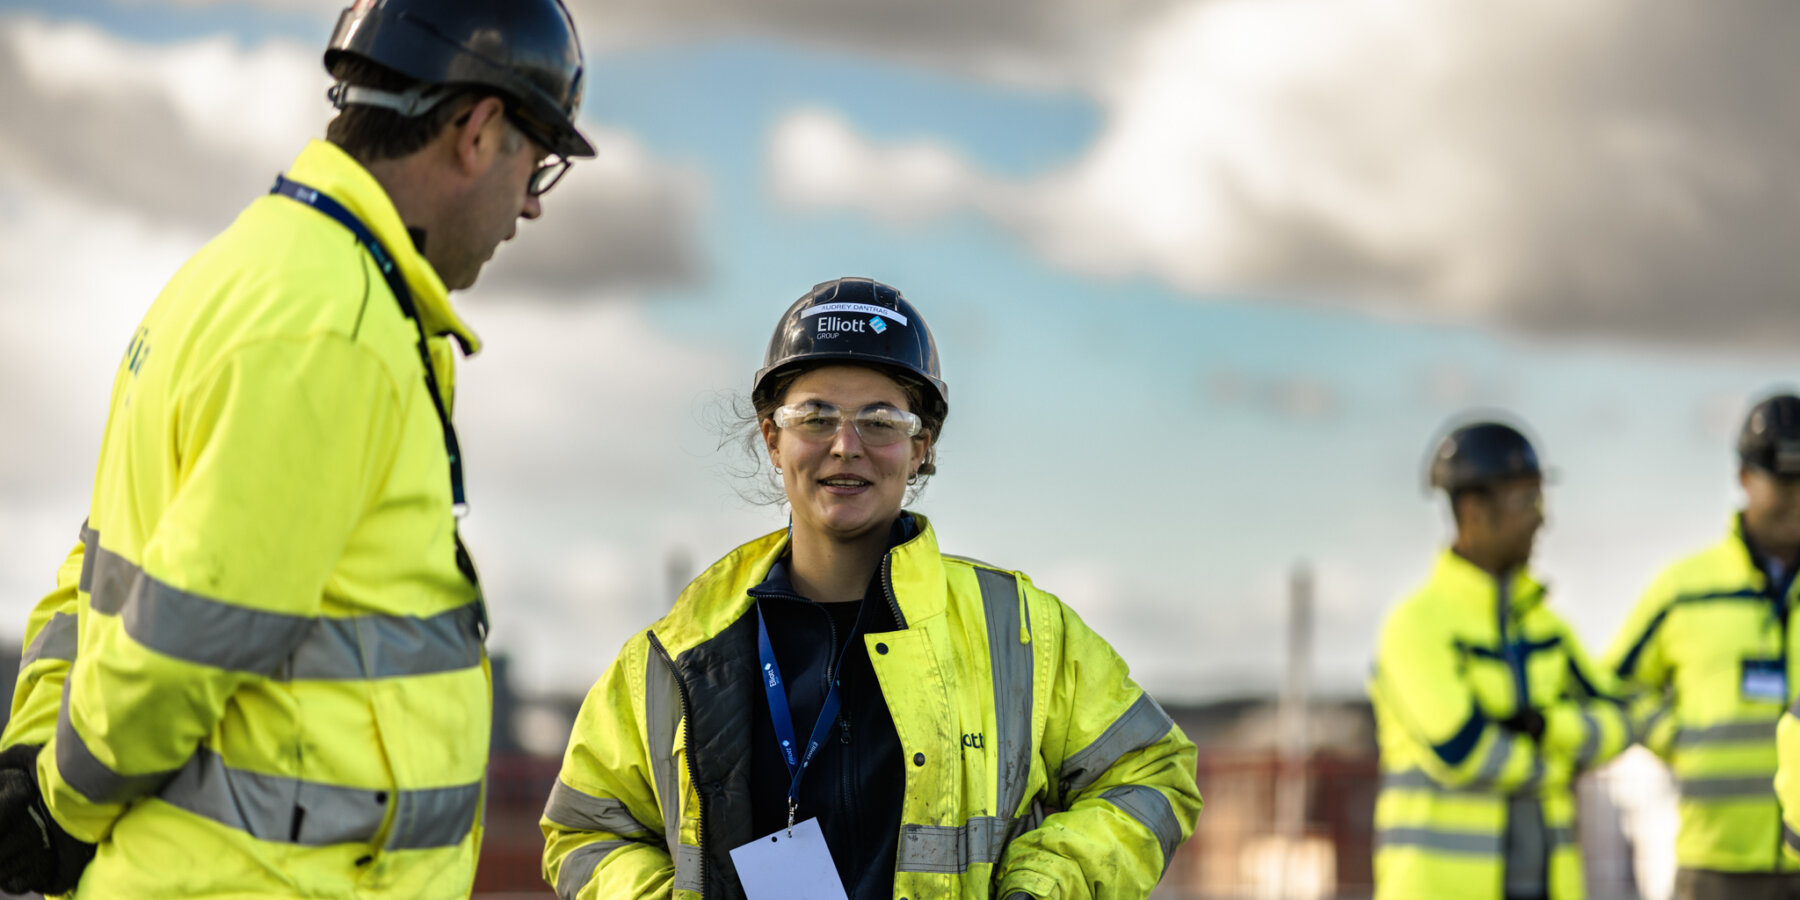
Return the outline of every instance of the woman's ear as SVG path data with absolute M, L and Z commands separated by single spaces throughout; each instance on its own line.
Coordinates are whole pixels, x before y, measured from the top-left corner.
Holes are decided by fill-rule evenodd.
M 779 472 L 780 466 L 778 439 L 779 429 L 771 418 L 762 418 L 758 424 L 763 437 L 770 462 Z

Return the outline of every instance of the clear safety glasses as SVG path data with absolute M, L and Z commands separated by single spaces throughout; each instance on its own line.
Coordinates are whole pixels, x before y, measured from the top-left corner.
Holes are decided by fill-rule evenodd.
M 923 426 L 922 419 L 915 414 L 889 406 L 881 405 L 867 406 L 848 415 L 834 405 L 820 401 L 809 401 L 778 407 L 773 417 L 777 427 L 791 431 L 807 441 L 821 442 L 833 439 L 847 420 L 852 426 L 863 444 L 873 447 L 889 446 L 916 436 Z

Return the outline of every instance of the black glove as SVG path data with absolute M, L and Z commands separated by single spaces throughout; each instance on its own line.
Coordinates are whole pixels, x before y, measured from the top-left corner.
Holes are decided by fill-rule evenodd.
M 1512 716 L 1499 722 L 1502 727 L 1513 732 L 1526 735 L 1535 741 L 1541 740 L 1546 726 L 1546 721 L 1542 713 L 1536 709 L 1527 707 L 1519 710 Z
M 13 894 L 36 892 L 47 894 L 67 893 L 77 886 L 82 872 L 95 853 L 95 845 L 78 840 L 65 832 L 50 814 L 37 785 L 35 763 L 42 746 L 17 745 L 0 753 L 0 889 Z

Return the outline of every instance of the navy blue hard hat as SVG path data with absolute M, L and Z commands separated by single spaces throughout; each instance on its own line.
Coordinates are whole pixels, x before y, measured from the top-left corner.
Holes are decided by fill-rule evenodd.
M 895 287 L 866 278 L 847 277 L 821 283 L 792 304 L 779 320 L 768 346 L 763 366 L 754 375 L 751 400 L 761 403 L 775 376 L 792 369 L 823 363 L 857 364 L 886 369 L 923 384 L 927 409 L 915 411 L 941 422 L 948 413 L 948 389 L 942 378 L 935 340 L 918 310 Z
M 573 22 L 561 0 L 358 0 L 342 12 L 324 54 L 325 68 L 335 76 L 337 64 L 346 57 L 361 57 L 426 86 L 453 85 L 491 88 L 514 101 L 510 109 L 553 152 L 567 158 L 593 157 L 595 149 L 573 124 L 583 94 L 584 60 Z M 402 103 L 378 102 L 409 114 Z
M 1769 397 L 1758 403 L 1747 416 L 1738 438 L 1737 449 L 1741 463 L 1783 477 L 1800 477 L 1800 398 L 1786 393 Z
M 1440 442 L 1431 460 L 1428 477 L 1430 487 L 1452 492 L 1490 486 L 1503 481 L 1524 477 L 1543 477 L 1545 473 L 1530 441 L 1517 429 L 1501 422 L 1483 421 L 1464 425 L 1455 429 Z

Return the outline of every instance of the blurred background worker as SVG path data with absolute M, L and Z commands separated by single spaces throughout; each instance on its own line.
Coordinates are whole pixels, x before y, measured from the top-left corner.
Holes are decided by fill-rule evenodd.
M 1543 524 L 1541 467 L 1533 447 L 1518 429 L 1494 421 L 1458 427 L 1441 442 L 1429 466 L 1429 484 L 1447 493 L 1457 535 L 1424 586 L 1393 609 L 1382 629 L 1370 691 L 1378 723 L 1382 780 L 1376 811 L 1376 900 L 1577 900 L 1584 891 L 1571 782 L 1575 775 L 1622 751 L 1630 737 L 1625 710 L 1584 655 L 1572 631 L 1546 604 L 1544 586 L 1527 571 L 1536 534 Z
M 1743 424 L 1737 446 L 1745 504 L 1722 541 L 1668 566 L 1657 576 L 1615 639 L 1605 662 L 1624 684 L 1642 692 L 1634 706 L 1643 743 L 1671 765 L 1680 790 L 1676 897 L 1698 900 L 1800 899 L 1800 861 L 1784 857 L 1781 811 L 1772 782 L 1776 767 L 1776 726 L 1793 693 L 1795 667 L 1788 631 L 1800 545 L 1800 398 L 1783 394 L 1756 403 Z
M 477 343 L 450 305 L 448 291 L 466 288 L 574 157 L 593 154 L 573 123 L 584 65 L 571 18 L 558 0 L 361 0 L 342 13 L 324 58 L 340 113 L 266 195 L 188 262 L 154 301 L 118 370 L 86 523 L 53 591 L 34 611 L 0 761 L 0 887 L 101 898 L 274 897 L 467 897 L 474 877 L 491 721 L 485 607 L 453 517 L 464 504 L 461 461 L 450 417 L 454 338 L 469 353 Z

